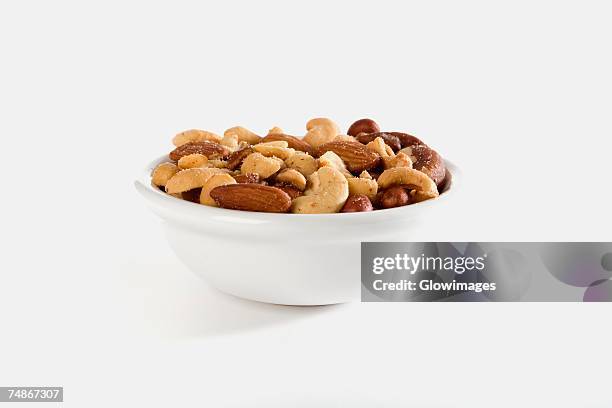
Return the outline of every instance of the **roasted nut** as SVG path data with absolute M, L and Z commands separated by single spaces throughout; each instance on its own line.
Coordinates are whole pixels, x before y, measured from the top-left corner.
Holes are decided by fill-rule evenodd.
M 381 192 L 379 199 L 379 205 L 383 208 L 390 208 L 404 206 L 410 204 L 411 198 L 405 188 L 401 186 L 392 186 L 387 189 Z
M 283 170 L 277 174 L 275 180 L 280 183 L 287 185 L 287 184 L 291 185 L 301 191 L 305 190 L 306 186 L 306 179 L 298 170 L 288 168 Z
M 361 119 L 354 122 L 348 129 L 347 134 L 352 136 L 356 136 L 362 133 L 366 133 L 367 134 L 371 133 L 380 132 L 380 129 L 377 123 L 371 119 L 364 118 L 366 119 Z
M 359 141 L 354 137 L 349 135 L 344 135 L 340 134 L 336 136 L 332 141 L 339 141 L 348 142 L 352 142 L 354 143 Z
M 377 137 L 366 145 L 369 150 L 377 153 L 383 158 L 390 158 L 394 156 L 394 153 L 391 147 L 387 145 L 381 137 Z
M 318 159 L 319 168 L 324 167 L 330 167 L 334 168 L 342 173 L 345 177 L 350 178 L 354 176 L 347 170 L 346 166 L 341 158 L 337 154 L 332 151 L 327 151 Z
M 378 191 L 378 185 L 376 181 L 371 179 L 363 178 L 359 177 L 359 178 L 354 177 L 348 179 L 349 193 L 351 195 L 364 195 L 374 200 Z
M 444 186 L 449 175 L 442 157 L 416 137 L 402 132 L 381 132 L 377 123 L 371 119 L 361 119 L 353 123 L 345 134 L 341 134 L 335 122 L 327 118 L 314 118 L 305 123 L 307 132 L 303 139 L 288 135 L 279 127 L 272 127 L 263 138 L 246 128 L 238 126 L 225 130 L 223 137 L 211 132 L 195 129 L 179 133 L 172 139 L 176 147 L 169 155 L 171 162 L 158 165 L 151 174 L 151 182 L 169 195 L 207 205 L 255 211 L 309 213 L 356 212 L 407 205 L 437 197 Z
M 274 156 L 280 158 L 281 160 L 285 160 L 292 156 L 295 152 L 294 148 L 289 148 L 287 141 L 271 141 L 257 144 L 252 146 L 253 150 L 260 153 L 265 156 L 268 157 Z
M 170 194 L 187 201 L 189 201 L 195 203 L 200 203 L 200 196 L 202 188 L 196 188 L 180 193 Z
M 267 134 L 267 135 L 276 134 L 284 134 L 284 130 L 279 127 L 275 126 L 270 129 L 269 130 Z
M 201 154 L 197 153 L 193 153 L 182 157 L 178 161 L 178 167 L 181 169 L 193 168 L 202 167 L 206 167 L 208 163 L 208 158 Z
M 191 129 L 180 133 L 176 135 L 173 139 L 173 144 L 177 147 L 181 146 L 187 143 L 194 142 L 201 142 L 203 141 L 220 142 L 222 137 L 214 133 L 202 130 L 195 129 Z
M 348 183 L 343 174 L 331 167 L 323 167 L 309 177 L 309 188 L 305 190 L 304 195 L 294 199 L 291 208 L 292 213 L 312 214 L 323 213 L 334 213 L 340 210 L 348 197 Z
M 385 190 L 394 185 L 406 185 L 409 187 L 414 189 L 412 193 L 415 202 L 419 202 L 438 197 L 439 194 L 436 185 L 431 178 L 424 173 L 417 170 L 406 167 L 397 167 L 395 168 L 387 169 L 379 176 L 377 181 L 380 189 Z
M 179 170 L 179 169 L 174 163 L 166 162 L 158 165 L 154 170 L 152 174 L 152 183 L 156 186 L 165 186 L 169 179 L 173 177 Z
M 360 212 L 373 211 L 373 206 L 369 198 L 365 195 L 349 195 L 349 197 L 340 211 L 340 212 L 344 213 L 349 212 Z
M 227 167 L 227 161 L 219 159 L 210 159 L 208 162 L 208 166 L 206 167 L 213 167 L 222 169 L 226 169 Z
M 289 148 L 290 148 L 312 154 L 313 149 L 308 143 L 303 140 L 296 137 L 280 133 L 273 133 L 269 134 L 262 139 L 262 142 L 279 141 L 283 141 L 287 142 Z
M 369 134 L 359 134 L 356 136 L 356 140 L 363 144 L 368 144 L 377 138 L 381 138 L 387 146 L 388 145 L 395 153 L 401 149 L 401 143 L 398 137 L 388 133 L 371 133 Z
M 199 201 L 202 204 L 212 206 L 216 206 L 216 202 L 212 198 L 209 193 L 216 187 L 225 185 L 236 184 L 236 182 L 233 177 L 228 174 L 215 174 L 209 178 L 203 186 L 200 194 Z
M 244 159 L 255 151 L 250 147 L 248 147 L 234 152 L 229 156 L 227 164 L 227 169 L 234 170 L 240 167 Z
M 261 137 L 249 130 L 241 126 L 237 126 L 228 129 L 224 132 L 224 136 L 233 135 L 237 136 L 239 142 L 246 142 L 249 144 L 255 144 L 260 142 Z
M 264 157 L 261 153 L 255 152 L 246 157 L 243 162 L 241 168 L 241 173 L 245 174 L 248 173 L 257 173 L 263 179 L 267 178 L 276 173 L 284 165 L 283 161 L 275 157 Z
M 205 156 L 209 159 L 216 158 L 220 158 L 228 156 L 230 152 L 227 148 L 217 143 L 208 141 L 203 141 L 199 142 L 189 142 L 178 147 L 169 153 L 169 158 L 174 161 L 177 161 L 184 156 L 197 153 Z
M 228 135 L 224 135 L 224 136 L 220 142 L 220 144 L 226 147 L 231 151 L 233 152 L 239 149 L 239 143 L 238 136 L 235 134 L 226 134 Z
M 303 140 L 311 145 L 315 149 L 322 145 L 331 141 L 340 133 L 338 127 L 335 122 L 327 118 L 315 118 L 307 122 L 306 128 L 308 132 L 304 137 Z
M 423 145 L 413 145 L 415 146 L 406 147 L 400 151 L 408 156 L 409 156 L 413 163 L 413 168 L 426 174 L 435 182 L 437 186 L 441 185 L 446 175 L 446 167 L 443 159 L 435 150 Z
M 381 173 L 379 171 L 375 170 L 369 170 L 368 172 L 371 178 L 375 180 L 377 180 L 379 177 Z
M 259 183 L 260 179 L 259 174 L 255 173 L 248 173 L 246 174 L 241 174 L 233 175 L 233 176 L 237 183 Z
M 359 178 L 372 180 L 373 178 L 369 172 L 365 170 L 359 174 Z
M 391 157 L 383 157 L 384 167 L 386 169 L 397 167 L 406 167 L 413 168 L 413 163 L 410 157 L 403 152 L 399 151 L 395 156 Z
M 410 146 L 417 145 L 422 145 L 426 146 L 426 144 L 424 143 L 418 138 L 409 134 L 400 132 L 384 132 L 384 133 L 397 137 L 400 141 L 402 149 L 403 148 Z
M 344 162 L 348 170 L 353 173 L 357 173 L 377 167 L 381 160 L 380 155 L 371 151 L 362 144 L 361 143 L 341 142 L 330 142 L 320 146 L 317 150 L 318 155 L 320 156 L 327 151 L 332 151 L 338 155 Z
M 286 166 L 297 170 L 305 176 L 308 177 L 318 169 L 317 160 L 313 157 L 307 154 L 300 151 L 297 151 L 294 155 L 287 159 L 285 161 Z
M 202 187 L 212 175 L 226 172 L 225 170 L 213 168 L 190 168 L 178 172 L 171 178 L 167 182 L 165 186 L 166 192 L 170 194 L 179 193 Z
M 279 188 L 257 184 L 233 184 L 214 188 L 210 193 L 210 195 L 220 207 L 247 211 L 270 212 L 287 212 L 291 205 L 291 197 Z
M 291 185 L 289 185 L 279 184 L 274 186 L 282 190 L 290 196 L 292 200 L 302 195 L 302 191 Z

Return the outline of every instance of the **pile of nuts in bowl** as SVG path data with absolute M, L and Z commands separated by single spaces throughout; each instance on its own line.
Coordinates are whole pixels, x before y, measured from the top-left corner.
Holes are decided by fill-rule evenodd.
M 305 136 L 300 138 L 286 134 L 276 126 L 262 137 L 243 127 L 238 126 L 226 130 L 223 136 L 207 131 L 194 129 L 177 134 L 172 141 L 176 148 L 169 153 L 169 161 L 159 164 L 152 173 L 152 183 L 174 197 L 210 206 L 249 211 L 307 214 L 350 212 L 362 212 L 404 206 L 438 197 L 445 184 L 447 172 L 442 157 L 418 138 L 402 132 L 381 132 L 377 123 L 370 119 L 360 119 L 351 125 L 346 134 L 342 134 L 335 122 L 326 118 L 316 118 L 307 122 Z

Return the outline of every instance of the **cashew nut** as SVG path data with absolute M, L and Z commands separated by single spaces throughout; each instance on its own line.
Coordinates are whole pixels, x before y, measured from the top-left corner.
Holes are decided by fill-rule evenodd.
M 274 126 L 276 127 L 270 128 L 267 134 L 269 135 L 272 134 L 284 134 L 284 132 L 282 128 Z
M 181 170 L 168 180 L 165 186 L 166 192 L 170 194 L 179 193 L 198 188 L 203 186 L 212 175 L 227 172 L 227 170 L 212 168 L 191 168 L 189 169 Z
M 210 159 L 208 162 L 209 167 L 212 167 L 222 169 L 227 168 L 227 161 L 219 159 Z
M 207 157 L 203 155 L 198 153 L 194 153 L 181 157 L 178 162 L 178 166 L 180 169 L 184 169 L 200 167 L 206 167 L 209 161 Z
M 353 176 L 347 169 L 345 164 L 341 158 L 337 154 L 332 151 L 326 151 L 323 155 L 319 157 L 319 168 L 326 167 L 330 167 L 334 168 L 343 174 L 346 178 L 352 178 Z
M 310 187 L 305 191 L 303 196 L 298 197 L 293 200 L 291 210 L 294 213 L 310 214 L 327 213 L 333 213 L 337 212 L 341 209 L 348 197 L 349 193 L 348 182 L 342 173 L 331 167 L 323 167 L 311 175 L 309 179 Z
M 264 179 L 269 177 L 281 169 L 284 163 L 281 159 L 274 157 L 266 157 L 260 153 L 256 152 L 251 154 L 244 159 L 240 170 L 242 174 L 255 173 L 259 174 L 260 178 Z
M 411 145 L 400 150 L 398 153 L 403 153 L 409 156 L 413 162 L 417 160 L 416 159 L 413 154 Z
M 279 173 L 276 177 L 276 181 L 278 182 L 291 184 L 292 185 L 301 191 L 303 191 L 306 187 L 306 178 L 298 171 L 294 169 L 288 168 Z
M 174 145 L 178 147 L 190 142 L 212 141 L 217 143 L 221 141 L 221 136 L 218 135 L 212 132 L 196 129 L 191 129 L 180 133 L 175 136 L 172 141 Z
M 257 144 L 252 146 L 255 151 L 260 153 L 267 157 L 274 156 L 279 158 L 285 160 L 295 154 L 295 149 L 288 147 L 288 143 L 285 141 L 271 141 Z
M 413 168 L 413 162 L 409 156 L 404 153 L 400 151 L 393 157 L 383 157 L 384 166 L 386 170 L 387 169 L 397 167 L 406 167 Z
M 317 169 L 317 160 L 313 157 L 305 153 L 300 151 L 296 151 L 294 155 L 285 160 L 287 167 L 292 168 L 298 170 L 302 174 L 307 177 L 314 173 Z
M 231 151 L 233 152 L 237 150 L 239 146 L 239 140 L 238 135 L 231 133 L 233 134 L 225 134 L 221 141 L 220 140 L 220 144 L 226 147 Z
M 209 193 L 216 187 L 224 185 L 235 184 L 237 183 L 235 179 L 229 174 L 215 174 L 210 177 L 202 187 L 200 198 L 200 203 L 206 205 L 213 206 L 217 206 L 216 202 L 212 198 Z
M 335 141 L 343 141 L 350 142 L 359 143 L 357 139 L 354 137 L 349 135 L 339 134 L 332 140 Z
M 416 202 L 424 201 L 433 198 L 438 197 L 439 194 L 435 182 L 428 176 L 424 173 L 414 169 L 406 167 L 395 167 L 384 171 L 379 177 L 377 181 L 380 189 L 385 189 L 393 185 L 408 185 L 414 188 L 414 192 L 413 194 Z
M 179 169 L 174 163 L 166 162 L 158 165 L 154 170 L 152 174 L 152 183 L 156 186 L 165 186 L 169 179 L 173 177 L 179 170 Z
M 250 144 L 258 143 L 261 139 L 261 137 L 249 130 L 241 126 L 237 126 L 228 129 L 224 132 L 224 136 L 231 135 L 236 135 L 240 142 L 244 141 Z
M 372 177 L 367 170 L 365 170 L 360 173 L 359 178 L 372 180 L 373 179 Z
M 259 146 L 260 147 L 273 147 L 288 148 L 288 142 L 283 140 L 274 140 L 272 141 L 262 142 L 255 145 L 253 147 Z
M 354 177 L 348 179 L 349 195 L 364 195 L 368 196 L 373 201 L 378 191 L 378 185 L 376 181 L 372 179 L 362 178 L 358 178 Z
M 308 143 L 314 148 L 317 148 L 322 145 L 333 140 L 340 132 L 336 123 L 327 118 L 315 118 L 308 121 L 306 125 L 307 133 L 304 137 L 303 140 Z
M 366 145 L 368 149 L 379 154 L 383 159 L 386 157 L 393 157 L 394 153 L 391 147 L 387 145 L 381 137 L 377 137 Z

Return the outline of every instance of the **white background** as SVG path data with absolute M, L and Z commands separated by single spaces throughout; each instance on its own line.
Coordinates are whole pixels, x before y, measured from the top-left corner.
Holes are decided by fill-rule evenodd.
M 239 300 L 217 292 L 184 268 L 168 250 L 157 218 L 147 211 L 131 182 L 146 163 L 171 149 L 171 136 L 193 126 L 220 132 L 233 125 L 243 125 L 260 133 L 277 124 L 293 134 L 303 134 L 307 118 L 330 115 L 345 129 L 356 118 L 372 116 L 386 129 L 411 131 L 458 164 L 465 174 L 460 194 L 419 232 L 423 240 L 530 240 L 611 241 L 610 171 L 612 83 L 610 6 L 606 1 L 546 2 L 267 2 L 51 2 L 3 1 L 0 7 L 0 132 L 2 143 L 2 263 L 0 283 L 0 385 L 64 385 L 66 406 L 305 407 L 610 407 L 611 307 L 607 304 L 360 304 L 307 308 L 280 307 Z

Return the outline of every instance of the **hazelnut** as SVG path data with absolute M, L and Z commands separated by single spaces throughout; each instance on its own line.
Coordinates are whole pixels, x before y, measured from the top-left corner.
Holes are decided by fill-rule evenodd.
M 360 212 L 373 211 L 373 206 L 369 198 L 365 195 L 359 194 L 361 195 L 353 195 L 349 196 L 343 207 L 341 208 L 340 212 L 346 213 L 347 212 Z
M 410 196 L 404 187 L 400 186 L 392 186 L 380 193 L 378 201 L 382 208 L 391 208 L 403 206 L 410 204 Z
M 380 132 L 380 129 L 377 123 L 371 119 L 365 118 L 356 121 L 348 128 L 347 134 L 351 136 L 356 136 L 362 133 L 373 133 Z

